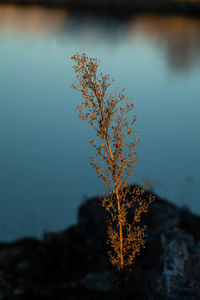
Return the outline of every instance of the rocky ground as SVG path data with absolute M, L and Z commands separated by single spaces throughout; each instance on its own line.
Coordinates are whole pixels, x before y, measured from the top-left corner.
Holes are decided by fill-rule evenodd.
M 12 243 L 0 243 L 0 300 L 13 300 L 18 299 L 23 300 L 40 300 L 105 299 L 117 299 L 119 293 L 117 284 L 118 280 L 117 276 L 113 271 L 107 259 L 106 248 L 106 237 L 104 224 L 103 211 L 99 205 L 99 201 L 95 198 L 89 200 L 82 205 L 79 210 L 77 225 L 73 226 L 62 232 L 46 234 L 42 241 L 28 237 Z M 194 215 L 185 209 L 181 209 L 160 198 L 156 197 L 156 201 L 152 204 L 149 212 L 142 221 L 149 226 L 147 231 L 148 237 L 146 247 L 137 258 L 132 270 L 127 276 L 126 289 L 127 299 L 155 300 L 160 299 L 183 300 L 187 299 L 196 300 L 200 298 L 200 217 Z

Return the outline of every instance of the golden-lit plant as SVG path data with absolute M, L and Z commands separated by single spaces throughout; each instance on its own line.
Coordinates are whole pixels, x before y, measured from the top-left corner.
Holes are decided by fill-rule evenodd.
M 145 182 L 143 188 L 135 187 L 132 191 L 128 184 L 128 180 L 131 175 L 135 175 L 134 167 L 138 159 L 135 148 L 139 142 L 139 136 L 137 132 L 133 130 L 133 126 L 137 119 L 133 113 L 134 105 L 126 95 L 123 89 L 121 91 L 117 88 L 110 92 L 109 88 L 113 81 L 108 74 L 104 75 L 97 73 L 99 63 L 97 59 L 87 57 L 85 53 L 81 55 L 77 54 L 72 57 L 76 64 L 73 67 L 76 74 L 76 80 L 71 87 L 81 92 L 83 99 L 81 106 L 77 107 L 79 114 L 79 118 L 88 122 L 96 131 L 98 141 L 90 140 L 91 145 L 96 149 L 96 157 L 91 159 L 91 165 L 95 168 L 98 175 L 103 181 L 108 192 L 102 201 L 102 206 L 106 209 L 108 218 L 107 226 L 108 240 L 111 250 L 108 254 L 112 265 L 116 266 L 119 271 L 124 271 L 125 268 L 133 263 L 136 255 L 140 253 L 140 249 L 145 245 L 145 226 L 139 226 L 140 219 L 142 212 L 147 212 L 149 204 L 154 200 L 154 196 L 150 194 L 146 199 L 144 196 L 145 189 L 149 187 L 149 182 Z M 134 214 L 131 222 L 127 221 L 128 214 L 129 210 L 134 207 Z

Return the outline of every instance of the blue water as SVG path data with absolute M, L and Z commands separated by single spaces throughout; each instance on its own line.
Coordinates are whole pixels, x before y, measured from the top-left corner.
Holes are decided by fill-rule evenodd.
M 86 198 L 100 194 L 104 187 L 89 164 L 89 156 L 94 153 L 88 142 L 89 136 L 93 136 L 93 130 L 79 120 L 75 109 L 81 100 L 80 95 L 70 87 L 74 79 L 71 57 L 74 53 L 84 51 L 90 56 L 100 58 L 100 70 L 111 74 L 117 86 L 125 87 L 128 96 L 133 97 L 138 120 L 136 129 L 140 132 L 141 142 L 137 149 L 140 160 L 136 169 L 136 177 L 131 182 L 139 182 L 140 178 L 150 177 L 154 185 L 154 192 L 174 203 L 187 206 L 196 213 L 200 213 L 199 191 L 200 181 L 199 171 L 200 167 L 200 141 L 199 137 L 200 127 L 200 19 L 172 16 L 137 16 L 125 21 L 116 18 L 76 14 L 61 10 L 36 7 L 18 7 L 0 5 L 0 170 L 0 240 L 10 240 L 29 235 L 41 237 L 44 232 L 51 230 L 55 231 L 63 229 L 76 222 L 77 208 Z

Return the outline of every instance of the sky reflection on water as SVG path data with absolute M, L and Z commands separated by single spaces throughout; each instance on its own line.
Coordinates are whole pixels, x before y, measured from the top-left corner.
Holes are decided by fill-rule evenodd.
M 137 179 L 150 177 L 155 185 L 154 189 L 162 196 L 180 205 L 187 205 L 200 214 L 199 195 L 198 187 L 200 183 L 199 171 L 200 163 L 199 159 L 200 147 L 199 135 L 200 125 L 199 117 L 200 105 L 199 97 L 200 93 L 200 19 L 170 16 L 135 16 L 131 19 L 124 21 L 112 18 L 88 15 L 73 14 L 67 11 L 35 7 L 21 7 L 0 5 L 0 78 L 1 86 L 0 109 L 0 135 L 1 141 L 0 170 L 0 193 L 1 201 L 0 224 L 0 240 L 11 239 L 31 234 L 40 236 L 43 231 L 63 229 L 76 220 L 77 208 L 85 196 L 93 196 L 102 192 L 103 187 L 89 164 L 89 157 L 93 153 L 88 141 L 89 136 L 93 136 L 93 131 L 78 119 L 75 109 L 80 100 L 80 96 L 70 88 L 74 76 L 70 57 L 76 52 L 86 51 L 88 55 L 99 58 L 101 71 L 109 73 L 116 79 L 116 85 L 126 88 L 128 97 L 132 95 L 139 121 L 137 127 L 141 136 L 141 143 L 137 150 L 141 160 L 136 169 Z

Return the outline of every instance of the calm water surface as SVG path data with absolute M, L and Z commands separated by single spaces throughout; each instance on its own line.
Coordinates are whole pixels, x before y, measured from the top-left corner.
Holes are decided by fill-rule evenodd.
M 26 235 L 40 235 L 46 231 L 63 229 L 76 221 L 77 207 L 83 202 L 85 197 L 93 196 L 102 192 L 103 187 L 89 164 L 89 156 L 93 153 L 88 141 L 89 136 L 93 136 L 93 131 L 78 119 L 75 108 L 80 102 L 80 95 L 70 88 L 74 76 L 70 58 L 75 52 L 86 53 L 101 60 L 100 71 L 110 73 L 116 80 L 116 85 L 125 87 L 128 96 L 133 97 L 138 118 L 137 126 L 142 140 L 137 150 L 141 160 L 136 169 L 137 182 L 142 178 L 149 176 L 154 184 L 154 190 L 160 195 L 179 205 L 187 205 L 192 210 L 200 214 L 199 190 L 200 182 L 200 141 L 199 137 L 200 127 L 200 19 L 196 19 L 177 16 L 135 16 L 126 21 L 91 15 L 80 15 L 57 9 L 49 9 L 38 7 L 21 7 L 0 5 L 0 191 L 0 240 L 9 240 Z

